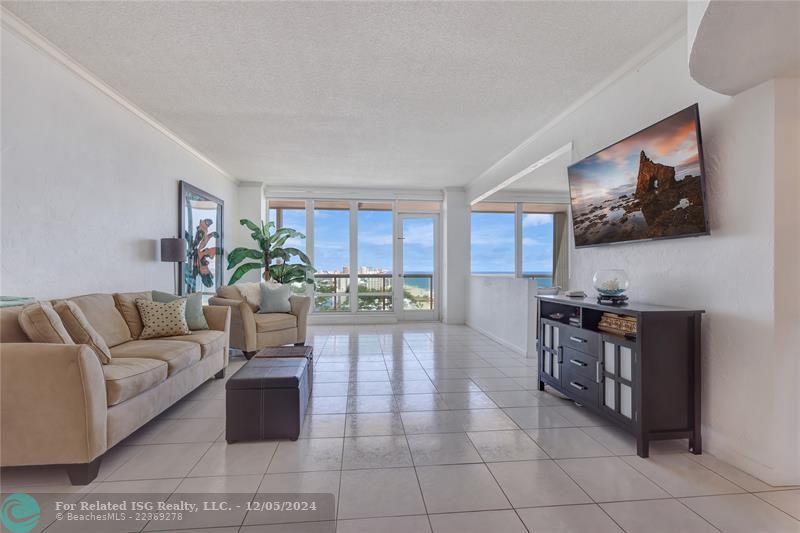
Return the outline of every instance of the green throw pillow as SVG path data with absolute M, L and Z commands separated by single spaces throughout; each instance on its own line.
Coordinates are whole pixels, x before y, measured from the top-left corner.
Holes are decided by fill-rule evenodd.
M 290 287 L 287 285 L 273 285 L 262 283 L 260 284 L 261 294 L 261 301 L 258 313 L 264 314 L 267 313 L 290 313 L 291 309 L 291 305 L 289 300 L 290 294 Z
M 186 305 L 185 318 L 190 330 L 207 330 L 209 327 L 203 312 L 202 293 L 191 293 L 185 297 L 187 301 Z M 183 297 L 172 294 L 154 290 L 153 289 L 152 294 L 153 301 L 163 303 L 167 303 Z

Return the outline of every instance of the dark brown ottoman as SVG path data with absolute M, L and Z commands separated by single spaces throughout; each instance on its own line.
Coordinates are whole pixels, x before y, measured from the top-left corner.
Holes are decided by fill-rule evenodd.
M 306 358 L 253 358 L 237 371 L 226 383 L 226 439 L 228 443 L 246 441 L 285 438 L 296 440 L 299 436 L 308 404 L 310 393 L 308 379 L 308 366 Z
M 313 346 L 282 346 L 280 347 L 271 347 L 265 348 L 259 351 L 254 355 L 253 359 L 260 358 L 268 358 L 305 357 L 308 361 L 308 374 L 309 392 L 313 392 L 313 376 L 314 372 L 313 351 Z

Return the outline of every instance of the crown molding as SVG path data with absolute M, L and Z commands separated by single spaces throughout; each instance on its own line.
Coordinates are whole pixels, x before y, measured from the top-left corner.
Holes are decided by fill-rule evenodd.
M 12 32 L 34 47 L 65 67 L 74 74 L 88 83 L 158 131 L 176 144 L 232 182 L 238 183 L 237 179 L 189 144 L 183 140 L 175 133 L 116 91 L 38 32 L 6 8 L 0 5 L 0 21 L 2 28 Z
M 299 186 L 295 187 L 283 186 L 265 186 L 264 193 L 266 197 L 271 198 L 316 199 L 395 200 L 426 200 L 441 201 L 444 196 L 442 190 L 408 189 L 372 189 L 344 187 L 340 188 L 322 188 L 310 186 Z

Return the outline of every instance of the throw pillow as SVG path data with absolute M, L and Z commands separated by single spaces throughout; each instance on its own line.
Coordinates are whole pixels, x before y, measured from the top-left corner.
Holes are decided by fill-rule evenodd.
M 93 350 L 102 364 L 107 364 L 111 362 L 111 353 L 107 344 L 103 338 L 94 328 L 89 322 L 82 310 L 77 304 L 71 301 L 59 301 L 55 306 L 55 310 L 58 314 L 71 337 L 76 344 L 86 344 Z
M 261 300 L 260 284 L 256 282 L 249 282 L 245 283 L 238 283 L 235 285 L 239 291 L 243 299 L 248 303 L 254 306 L 258 306 L 260 304 Z
M 194 331 L 199 330 L 207 330 L 209 327 L 203 311 L 202 293 L 192 293 L 186 296 L 186 321 L 189 329 Z M 168 303 L 176 300 L 182 297 L 176 295 L 154 290 L 152 293 L 152 298 L 154 302 Z
M 139 312 L 135 302 L 136 298 L 152 299 L 150 290 L 145 292 L 115 293 L 113 296 L 116 307 L 125 320 L 131 332 L 132 339 L 138 339 L 141 333 L 143 326 Z
M 291 310 L 291 305 L 289 300 L 290 296 L 290 289 L 289 285 L 280 285 L 261 283 L 260 288 L 261 295 L 259 313 L 289 313 Z
M 18 315 L 18 321 L 21 328 L 31 341 L 37 343 L 74 344 L 61 319 L 50 303 L 46 302 L 36 302 L 23 308 Z
M 186 321 L 186 298 L 180 298 L 168 303 L 162 303 L 141 298 L 136 301 L 144 326 L 140 339 L 145 339 L 159 337 L 164 337 L 189 334 L 190 330 Z

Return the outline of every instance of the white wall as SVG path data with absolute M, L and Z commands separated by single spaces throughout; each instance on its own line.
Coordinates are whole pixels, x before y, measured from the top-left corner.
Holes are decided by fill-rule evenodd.
M 0 294 L 46 298 L 73 295 L 81 293 L 151 289 L 173 290 L 173 264 L 158 261 L 158 239 L 178 234 L 178 180 L 183 179 L 225 200 L 225 220 L 226 234 L 236 226 L 236 186 L 228 179 L 37 48 L 5 28 L 2 33 L 2 257 L 0 264 Z
M 529 310 L 529 287 L 533 282 L 527 279 L 517 278 L 509 276 L 471 275 L 469 283 L 467 325 L 519 353 L 527 353 L 529 324 L 532 316 Z
M 267 202 L 264 193 L 264 184 L 257 182 L 241 182 L 238 188 L 238 197 L 236 218 L 234 222 L 236 228 L 231 228 L 228 234 L 233 238 L 228 245 L 228 251 L 232 250 L 237 247 L 254 248 L 258 246 L 251 236 L 251 231 L 239 223 L 239 219 L 248 219 L 258 224 L 267 219 L 266 206 Z M 249 271 L 241 278 L 241 282 L 259 282 L 263 273 L 263 269 Z
M 563 118 L 504 163 L 509 175 L 571 140 L 574 144 L 573 160 L 580 159 L 695 102 L 699 102 L 707 176 L 707 199 L 712 236 L 572 250 L 570 287 L 590 291 L 592 274 L 600 268 L 623 268 L 631 275 L 631 297 L 635 300 L 707 309 L 703 321 L 703 431 L 706 450 L 774 484 L 800 483 L 798 414 L 800 410 L 797 389 L 798 377 L 797 348 L 781 336 L 797 330 L 797 272 L 780 268 L 785 254 L 777 246 L 794 238 L 793 262 L 797 265 L 797 180 L 781 179 L 775 163 L 791 156 L 791 168 L 798 169 L 796 143 L 788 155 L 776 157 L 776 137 L 783 128 L 796 130 L 798 121 L 790 119 L 776 125 L 776 118 L 787 110 L 775 103 L 796 94 L 796 81 L 790 83 L 795 92 L 771 81 L 734 97 L 721 96 L 698 85 L 688 75 L 686 38 L 683 34 L 662 51 Z M 784 310 L 776 322 L 776 310 L 783 287 L 788 290 L 795 303 L 783 302 Z M 493 311 L 505 318 L 520 307 L 514 302 Z M 797 104 L 785 106 L 797 116 Z M 479 192 L 480 184 L 476 184 L 469 192 Z M 776 205 L 789 203 L 776 211 Z
M 464 189 L 445 189 L 442 211 L 443 228 L 442 233 L 442 286 L 442 321 L 449 324 L 464 324 L 467 316 L 467 282 L 470 270 L 469 250 L 470 220 L 470 209 Z

